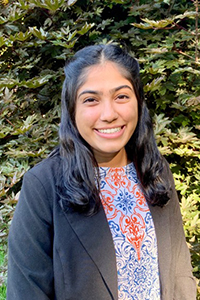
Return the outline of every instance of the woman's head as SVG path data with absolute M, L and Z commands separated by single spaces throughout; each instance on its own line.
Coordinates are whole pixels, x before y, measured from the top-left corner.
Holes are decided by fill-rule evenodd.
M 72 139 L 78 136 L 78 131 L 80 134 L 80 123 L 77 129 L 76 111 L 77 101 L 77 93 L 87 80 L 90 73 L 94 71 L 94 69 L 100 70 L 102 75 L 102 68 L 110 63 L 115 67 L 121 75 L 132 87 L 137 100 L 137 118 L 140 123 L 140 117 L 144 100 L 142 87 L 139 75 L 139 66 L 136 60 L 118 46 L 111 44 L 106 45 L 98 45 L 86 47 L 76 53 L 73 58 L 65 67 L 65 73 L 66 77 L 63 85 L 62 100 L 62 112 L 60 136 L 62 141 L 64 137 L 63 134 L 66 134 L 67 126 L 71 128 Z M 133 133 L 137 124 L 133 124 Z M 116 124 L 120 126 L 124 124 Z
M 133 133 L 129 130 L 130 138 L 126 145 L 123 149 L 127 155 L 128 160 L 133 161 L 136 168 L 139 179 L 147 200 L 152 204 L 162 206 L 168 201 L 170 186 L 169 182 L 164 181 L 163 174 L 164 163 L 157 147 L 153 132 L 153 128 L 150 116 L 144 100 L 143 89 L 140 79 L 139 72 L 139 66 L 136 60 L 125 51 L 119 47 L 112 44 L 100 45 L 90 46 L 78 51 L 70 61 L 65 65 L 65 73 L 66 77 L 63 85 L 62 96 L 62 112 L 60 128 L 60 152 L 63 164 L 63 176 L 60 182 L 64 198 L 78 209 L 87 211 L 93 213 L 98 209 L 100 202 L 99 189 L 96 185 L 94 169 L 94 165 L 97 166 L 97 162 L 95 154 L 93 150 L 94 146 L 86 139 L 82 131 L 82 126 L 83 122 L 79 122 L 82 117 L 82 112 L 78 111 L 77 97 L 83 92 L 81 89 L 91 79 L 92 75 L 100 73 L 104 76 L 103 69 L 107 64 L 116 70 L 115 74 L 123 79 L 127 90 L 130 90 L 132 99 L 135 101 L 132 107 L 133 117 L 137 121 L 132 123 L 131 118 L 129 118 Z M 116 127 L 107 129 L 107 134 L 109 130 L 116 132 L 122 130 L 124 124 L 120 124 Z M 102 87 L 100 93 L 109 94 L 109 87 L 106 91 Z M 100 129 L 100 135 L 106 133 Z M 112 118 L 115 119 L 115 114 L 112 112 Z M 113 76 L 113 72 L 111 72 L 111 79 Z M 107 73 L 108 82 L 110 79 Z
M 111 44 L 105 45 L 99 45 L 89 46 L 82 49 L 78 51 L 70 61 L 66 64 L 65 69 L 65 80 L 63 86 L 63 101 L 67 101 L 67 107 L 69 110 L 70 115 L 74 122 L 75 110 L 76 94 L 78 89 L 83 83 L 88 71 L 89 67 L 100 64 L 102 64 L 107 61 L 113 62 L 118 65 L 124 75 L 132 84 L 134 88 L 138 101 L 143 100 L 143 96 L 142 91 L 139 73 L 139 66 L 136 60 L 125 51 L 118 46 Z

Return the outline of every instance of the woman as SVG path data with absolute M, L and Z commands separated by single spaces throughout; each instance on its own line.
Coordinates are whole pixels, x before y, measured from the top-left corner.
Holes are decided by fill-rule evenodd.
M 195 299 L 195 285 L 191 270 L 190 257 L 184 235 L 179 205 L 171 173 L 167 163 L 158 151 L 153 133 L 152 125 L 144 99 L 143 91 L 139 76 L 139 67 L 137 61 L 116 45 L 104 45 L 90 46 L 78 51 L 71 61 L 65 67 L 66 78 L 63 86 L 62 99 L 62 112 L 60 130 L 60 146 L 48 158 L 37 165 L 25 175 L 19 201 L 12 223 L 9 236 L 8 300 L 39 300 L 54 299 L 59 300 L 70 299 L 83 300 L 134 299 L 191 300 Z

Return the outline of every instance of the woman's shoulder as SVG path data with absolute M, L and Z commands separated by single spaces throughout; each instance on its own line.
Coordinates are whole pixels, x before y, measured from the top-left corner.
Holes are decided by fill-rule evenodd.
M 173 189 L 171 190 L 175 189 L 175 184 L 173 175 L 171 170 L 170 165 L 166 158 L 165 157 L 161 157 L 163 158 L 163 179 L 168 180 L 170 184 L 169 184 L 171 189 Z
M 27 171 L 27 172 L 24 176 L 24 180 L 28 178 L 30 179 L 33 178 L 38 179 L 36 180 L 42 183 L 43 183 L 43 185 L 47 186 L 49 182 L 55 182 L 55 185 L 61 173 L 62 168 L 61 167 L 61 162 L 62 160 L 59 154 L 60 153 L 57 153 L 44 159 L 33 167 Z
M 163 157 L 163 172 L 162 176 L 163 180 L 168 181 L 168 188 L 169 200 L 161 209 L 163 212 L 168 211 L 170 212 L 170 216 L 173 218 L 177 212 L 180 217 L 180 204 L 177 192 L 176 190 L 174 178 L 172 172 L 170 168 L 170 165 L 166 158 Z

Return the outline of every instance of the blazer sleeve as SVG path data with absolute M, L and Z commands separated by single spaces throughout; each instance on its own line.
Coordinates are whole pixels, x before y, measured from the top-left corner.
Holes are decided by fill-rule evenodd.
M 53 292 L 52 236 L 52 211 L 49 199 L 45 187 L 34 174 L 29 171 L 24 177 L 19 200 L 14 215 L 9 233 L 9 239 L 8 243 L 9 247 L 8 254 L 8 270 L 7 293 L 7 300 L 45 300 L 54 299 Z
M 192 273 L 191 259 L 190 254 L 185 238 L 185 234 L 183 229 L 183 225 L 179 202 L 177 194 L 174 183 L 173 176 L 170 170 L 170 178 L 172 185 L 172 189 L 173 193 L 172 198 L 174 204 L 173 209 L 171 213 L 171 235 L 173 238 L 173 251 L 177 254 L 174 256 L 176 260 L 175 263 L 175 276 L 174 291 L 173 300 L 196 300 L 196 283 Z

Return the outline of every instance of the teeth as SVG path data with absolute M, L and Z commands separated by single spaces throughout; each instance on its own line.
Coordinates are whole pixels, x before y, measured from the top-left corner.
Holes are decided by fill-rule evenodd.
M 112 133 L 113 133 L 117 132 L 121 130 L 121 127 L 116 127 L 118 128 L 106 129 L 99 129 L 98 131 L 102 133 L 109 133 L 107 134 Z

